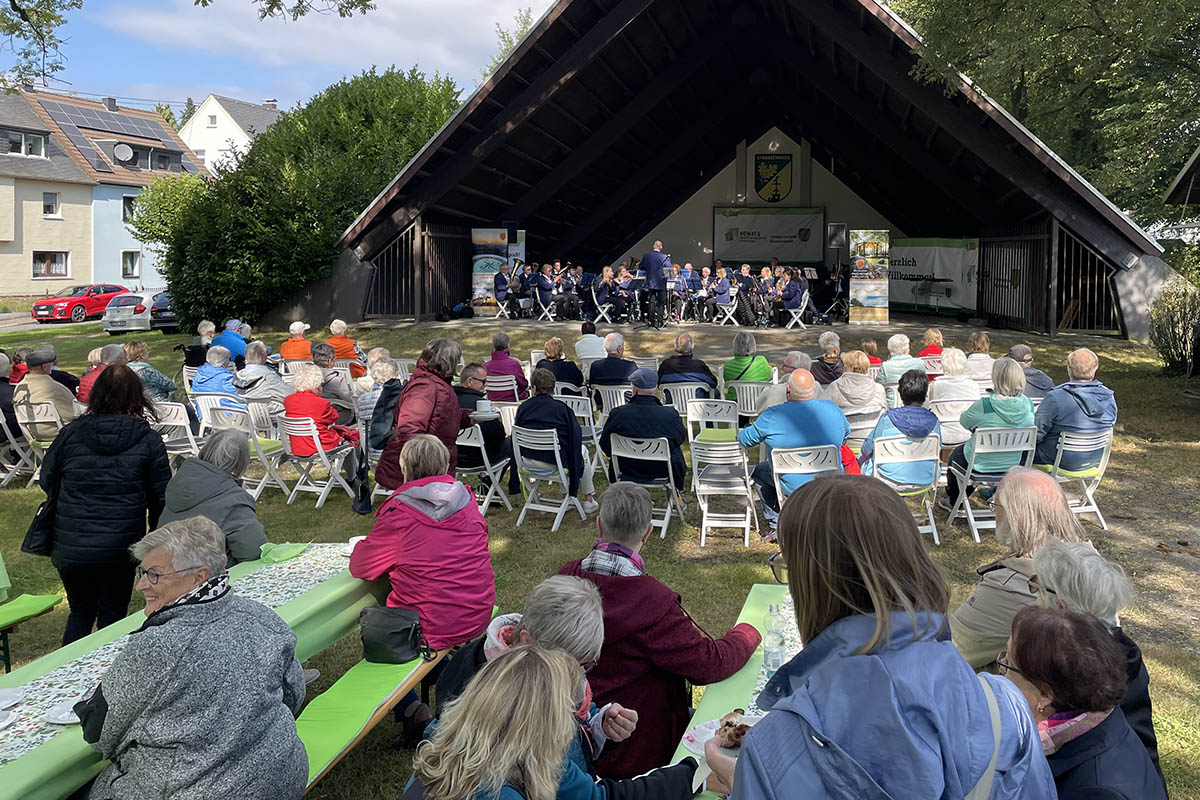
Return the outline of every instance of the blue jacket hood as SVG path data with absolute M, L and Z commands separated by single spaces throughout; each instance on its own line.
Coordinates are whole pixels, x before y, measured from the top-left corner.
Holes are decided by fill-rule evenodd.
M 1067 397 L 1062 398 L 1060 402 L 1065 405 L 1069 400 L 1074 402 L 1082 413 L 1089 419 L 1098 420 L 1109 414 L 1114 406 L 1114 396 L 1112 390 L 1098 381 L 1069 382 L 1056 387 L 1066 393 Z
M 906 436 L 913 438 L 922 438 L 930 434 L 938 423 L 938 418 L 933 412 L 922 406 L 902 406 L 888 411 L 887 415 L 895 427 Z

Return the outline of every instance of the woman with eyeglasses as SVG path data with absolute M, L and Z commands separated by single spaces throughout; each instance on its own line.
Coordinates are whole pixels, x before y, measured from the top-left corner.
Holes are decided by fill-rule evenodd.
M 1005 649 L 996 658 L 998 669 L 1020 689 L 1033 713 L 1041 745 L 1054 776 L 1059 800 L 1167 800 L 1166 790 L 1145 749 L 1118 706 L 1126 689 L 1125 656 L 1103 622 L 1091 615 L 1062 609 L 1030 606 L 1018 611 Z
M 1007 556 L 978 568 L 979 580 L 971 595 L 948 617 L 952 640 L 965 660 L 977 670 L 988 668 L 1007 639 L 1016 612 L 1025 606 L 1038 603 L 1039 586 L 1034 579 L 1033 555 L 1051 540 L 1077 542 L 1083 538 L 1082 529 L 1057 481 L 1041 470 L 1015 466 L 1000 483 L 993 499 L 996 518 L 995 534 L 998 541 L 1010 550 Z
M 755 703 L 768 714 L 749 731 L 734 764 L 711 741 L 705 757 L 716 778 L 708 788 L 729 789 L 738 800 L 805 800 L 836 797 L 911 798 L 950 800 L 1054 800 L 1056 790 L 1027 707 L 1014 684 L 995 675 L 976 676 L 949 641 L 945 621 L 950 592 L 944 576 L 932 561 L 905 501 L 886 485 L 870 477 L 840 476 L 814 479 L 792 494 L 781 509 L 778 532 L 803 650 L 771 677 Z
M 273 610 L 233 593 L 226 573 L 226 539 L 218 526 L 203 516 L 172 522 L 148 534 L 131 548 L 137 565 L 137 588 L 146 598 L 145 620 L 120 651 L 91 696 L 75 706 L 85 738 L 110 764 L 96 777 L 89 798 L 172 798 L 176 800 L 287 800 L 301 797 L 308 777 L 307 754 L 297 735 L 295 719 L 305 696 L 303 673 L 295 654 L 296 636 Z

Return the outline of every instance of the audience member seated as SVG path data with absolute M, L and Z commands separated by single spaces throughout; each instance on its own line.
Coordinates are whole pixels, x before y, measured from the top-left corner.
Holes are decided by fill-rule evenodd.
M 51 378 L 64 386 L 75 396 L 81 381 L 79 378 L 68 372 L 59 368 L 56 356 L 52 364 L 52 368 L 49 374 Z M 13 354 L 25 351 L 25 357 L 33 350 L 29 348 L 20 348 Z M 25 370 L 22 376 L 27 373 L 27 364 Z M 11 381 L 15 384 L 17 380 Z
M 210 346 L 220 346 L 229 350 L 231 358 L 236 362 L 244 359 L 246 341 L 240 332 L 243 322 L 235 318 L 227 321 L 223 331 L 212 339 Z
M 992 371 L 993 392 L 972 404 L 960 417 L 961 426 L 972 433 L 978 428 L 1021 428 L 1034 426 L 1034 411 L 1032 401 L 1024 395 L 1025 381 L 1021 367 L 1010 358 L 994 359 Z M 974 472 L 994 476 L 1002 475 L 1022 461 L 1022 455 L 1005 453 L 993 454 L 986 453 L 975 459 Z M 948 463 L 958 466 L 965 472 L 974 449 L 972 437 L 952 452 Z M 949 477 L 946 498 L 949 508 L 953 507 L 958 497 L 959 487 L 956 478 Z M 973 493 L 973 486 L 967 485 L 967 495 Z
M 435 436 L 448 448 L 449 456 L 448 474 L 453 476 L 457 461 L 456 439 L 461 430 L 472 425 L 468 410 L 460 407 L 451 382 L 462 352 L 458 341 L 439 337 L 430 341 L 421 355 L 409 381 L 402 388 L 386 414 L 381 406 L 391 397 L 387 384 L 377 404 L 372 427 L 392 421 L 388 429 L 393 431 L 387 441 L 376 468 L 375 479 L 384 488 L 395 489 L 405 481 L 398 461 L 402 447 L 412 437 L 426 432 Z
M 841 356 L 840 337 L 832 331 L 825 331 L 818 337 L 818 344 L 822 351 L 822 356 L 812 363 L 810 370 L 818 384 L 825 387 L 837 380 L 843 374 L 844 368 Z
M 1034 460 L 1035 464 L 1050 466 L 1054 464 L 1060 433 L 1064 431 L 1089 434 L 1099 433 L 1114 428 L 1117 417 L 1117 404 L 1113 392 L 1095 377 L 1098 369 L 1098 357 L 1088 348 L 1080 348 L 1067 355 L 1068 382 L 1055 387 L 1045 395 L 1037 411 L 1038 445 Z M 1064 452 L 1059 469 L 1080 471 L 1099 462 L 1103 449 L 1090 452 Z
M 596 771 L 605 778 L 630 778 L 667 763 L 691 720 L 690 684 L 705 685 L 722 681 L 736 673 L 753 655 L 762 637 L 750 624 L 740 623 L 716 641 L 699 628 L 683 607 L 678 593 L 648 574 L 640 551 L 652 530 L 652 503 L 646 488 L 624 481 L 612 484 L 604 494 L 601 512 L 597 520 L 598 540 L 587 557 L 564 565 L 559 573 L 585 578 L 597 586 L 603 599 L 604 646 L 588 677 L 598 703 L 617 703 L 637 711 L 637 728 L 624 744 L 599 760 Z
M 313 420 L 322 450 L 329 451 L 344 445 L 352 446 L 343 466 L 345 476 L 352 488 L 357 486 L 358 447 L 360 436 L 358 429 L 339 424 L 339 414 L 329 401 L 319 394 L 324 379 L 320 367 L 313 365 L 304 365 L 295 376 L 294 383 L 295 391 L 283 399 L 284 415 L 290 418 Z M 289 442 L 292 453 L 300 458 L 316 455 L 313 439 L 308 435 L 289 435 Z
M 368 368 L 368 375 L 366 379 L 371 382 L 371 387 L 357 396 L 357 412 L 360 419 L 369 420 L 373 416 L 375 407 L 387 382 L 396 378 L 399 373 L 398 365 L 389 358 L 385 357 L 371 362 Z
M 234 386 L 243 398 L 270 401 L 270 414 L 275 415 L 282 413 L 284 399 L 295 391 L 294 387 L 283 379 L 276 370 L 267 365 L 267 346 L 258 340 L 247 345 L 245 356 L 245 367 L 235 374 Z
M 324 379 L 319 393 L 337 410 L 339 425 L 353 425 L 357 420 L 357 406 L 347 373 L 334 368 L 335 353 L 333 347 L 325 341 L 312 346 L 313 361 L 321 370 Z
M 1038 734 L 1014 684 L 995 675 L 976 676 L 945 636 L 945 617 L 951 592 L 942 572 L 932 560 L 905 501 L 882 482 L 866 477 L 838 476 L 815 479 L 788 498 L 780 518 L 780 543 L 803 650 L 771 677 L 755 703 L 768 713 L 743 743 L 736 763 L 713 746 L 705 754 L 717 780 L 709 779 L 709 789 L 731 788 L 738 800 L 799 800 L 817 797 L 943 798 L 984 797 L 994 800 L 1054 800 L 1054 780 L 1038 745 Z M 993 721 L 988 696 L 994 695 L 999 718 Z
M 197 327 L 197 335 L 192 344 L 205 347 L 209 346 L 216 333 L 215 323 L 209 320 L 201 320 Z
M 995 538 L 1010 551 L 1007 556 L 978 568 L 979 580 L 971 594 L 948 618 L 953 642 L 967 662 L 975 669 L 991 669 L 997 653 L 1003 648 L 1011 630 L 1013 617 L 1020 608 L 1037 602 L 1041 587 L 1035 579 L 1034 555 L 1051 540 L 1079 542 L 1083 532 L 1061 488 L 1055 480 L 1037 470 L 1014 466 L 1000 483 L 994 498 L 996 521 Z
M 985 381 L 992 375 L 992 367 L 995 360 L 990 355 L 990 339 L 987 333 L 983 331 L 973 331 L 968 338 L 966 375 L 971 378 Z
M 206 363 L 199 367 L 192 381 L 192 394 L 217 393 L 228 395 L 230 399 L 221 399 L 221 406 L 244 408 L 244 404 L 238 400 L 239 396 L 234 381 L 234 374 L 230 360 L 230 352 L 221 345 L 211 345 L 205 355 Z M 203 414 L 197 402 L 195 409 L 199 418 L 203 419 Z
M 11 368 L 11 363 L 7 354 L 0 354 L 0 411 L 3 415 L 5 425 L 14 437 L 20 437 L 21 433 L 17 423 L 13 402 L 13 387 L 10 382 Z M 0 437 L 0 449 L 6 452 L 9 445 L 6 437 Z
M 940 356 L 943 351 L 943 335 L 939 328 L 927 328 L 924 333 L 922 350 L 918 353 L 918 358 L 923 358 L 936 356 Z
M 509 352 L 510 338 L 508 334 L 498 330 L 492 337 L 493 350 L 490 360 L 485 363 L 485 369 L 488 377 L 512 376 L 518 385 L 516 395 L 510 390 L 492 391 L 488 393 L 489 399 L 501 402 L 518 402 L 529 398 L 528 383 L 524 368 L 519 360 L 512 357 Z
M 1166 789 L 1146 750 L 1119 707 L 1127 685 L 1125 653 L 1101 620 L 1083 612 L 1030 606 L 1017 612 L 1006 650 L 996 659 L 1001 671 L 1021 690 L 1031 708 L 1049 768 L 1053 772 L 1059 800 L 1093 800 L 1098 797 L 1149 800 L 1167 800 Z
M 12 369 L 11 380 L 13 384 L 19 383 L 24 377 L 28 371 L 26 360 L 27 356 L 32 352 L 34 348 L 24 347 L 19 347 L 14 350 L 12 356 Z M 94 348 L 97 351 L 101 348 Z
M 68 389 L 53 379 L 50 374 L 57 357 L 52 346 L 42 345 L 33 350 L 26 356 L 28 371 L 24 378 L 13 387 L 12 398 L 14 408 L 35 403 L 48 402 L 53 404 L 64 425 L 75 419 L 74 399 Z M 58 431 L 54 423 L 33 423 L 30 427 L 31 435 L 40 440 L 48 440 L 54 438 Z M 20 430 L 12 429 L 13 436 L 20 436 Z
M 391 354 L 387 347 L 376 346 L 367 351 L 367 369 L 369 374 L 371 366 L 377 361 L 383 359 L 391 359 Z
M 165 507 L 160 518 L 161 524 L 202 516 L 215 523 L 224 535 L 228 566 L 259 559 L 262 545 L 267 542 L 264 527 L 258 519 L 256 501 L 241 485 L 240 480 L 250 462 L 250 446 L 246 433 L 233 429 L 220 429 L 208 435 L 197 458 L 185 458 L 167 485 L 165 492 Z
M 1040 399 L 1055 386 L 1053 380 L 1047 373 L 1032 366 L 1033 362 L 1033 353 L 1032 348 L 1024 344 L 1015 344 L 1008 350 L 1007 357 L 1012 359 L 1022 366 L 1026 377 L 1026 387 L 1025 394 L 1032 399 Z
M 673 406 L 665 406 L 657 399 L 657 375 L 653 369 L 641 368 L 631 373 L 630 380 L 633 387 L 633 395 L 627 404 L 612 409 L 607 416 L 599 440 L 601 449 L 609 459 L 610 480 L 615 480 L 615 466 L 613 462 L 611 436 L 618 435 L 637 439 L 666 438 L 669 444 L 671 468 L 676 489 L 682 491 L 685 485 L 686 463 L 680 447 L 687 441 L 687 434 L 681 417 Z M 646 462 L 622 457 L 621 461 L 622 479 L 638 482 L 650 482 L 668 477 L 666 465 L 659 462 Z
M 469 412 L 473 412 L 477 409 L 479 401 L 487 398 L 484 391 L 486 371 L 483 365 L 477 362 L 470 362 L 462 369 L 459 384 L 453 388 L 460 407 Z M 485 449 L 489 460 L 493 464 L 502 457 L 502 450 L 505 444 L 506 434 L 503 423 L 498 419 L 478 422 L 483 437 Z M 458 453 L 458 467 L 476 468 L 483 465 L 482 457 L 477 448 L 469 448 Z
M 124 348 L 116 343 L 102 346 L 100 354 L 100 362 L 95 369 L 84 374 L 76 391 L 76 396 L 80 403 L 90 403 L 90 393 L 100 374 L 107 368 L 114 365 L 125 365 L 128 361 Z
M 718 382 L 716 377 L 704 361 L 694 357 L 694 340 L 690 333 L 681 333 L 675 337 L 674 353 L 662 361 L 658 369 L 658 381 L 665 387 L 672 383 L 684 382 L 705 383 L 712 391 L 717 388 Z M 711 391 L 697 393 L 697 397 L 706 398 L 715 393 Z M 664 397 L 669 401 L 669 396 L 664 389 Z
M 878 346 L 876 341 L 872 338 L 864 338 L 860 340 L 859 349 L 868 355 L 869 365 L 874 366 L 880 366 L 882 361 L 878 354 Z
M 760 414 L 768 408 L 787 402 L 787 392 L 788 384 L 786 377 L 791 375 L 797 369 L 811 370 L 812 360 L 808 354 L 801 351 L 789 351 L 779 368 L 779 375 L 784 378 L 781 382 L 773 384 L 760 394 L 758 408 Z
M 889 359 L 881 364 L 877 377 L 878 382 L 882 384 L 895 383 L 902 374 L 910 370 L 924 370 L 925 366 L 922 360 L 911 355 L 909 338 L 903 334 L 895 334 L 888 339 L 887 346 L 889 353 Z M 887 386 L 887 397 L 889 405 L 894 405 L 893 390 Z
M 1041 605 L 1052 608 L 1064 608 L 1092 615 L 1104 623 L 1125 654 L 1126 686 L 1120 706 L 1129 724 L 1144 746 L 1157 772 L 1162 777 L 1149 692 L 1149 679 L 1140 649 L 1122 630 L 1117 613 L 1132 604 L 1134 593 L 1133 587 L 1122 569 L 1104 558 L 1088 542 L 1048 540 L 1034 555 L 1032 563 L 1039 591 L 1037 598 Z
M 584 497 L 582 506 L 585 513 L 592 513 L 599 507 L 595 501 L 593 478 L 594 467 L 584 455 L 581 427 L 573 411 L 564 403 L 554 397 L 555 375 L 546 369 L 537 369 L 533 375 L 534 396 L 517 408 L 514 426 L 537 430 L 555 430 L 558 436 L 560 461 L 567 472 L 570 496 L 575 497 L 582 493 Z M 522 450 L 526 464 L 536 469 L 552 470 L 557 469 L 552 451 L 534 451 Z M 509 494 L 516 494 L 521 491 L 520 476 L 514 465 L 509 472 Z
M 155 403 L 168 402 L 176 387 L 171 379 L 148 363 L 149 348 L 144 341 L 130 341 L 123 346 L 128 360 L 128 365 L 142 381 L 144 390 L 149 398 Z
M 630 374 L 638 368 L 635 362 L 625 359 L 625 346 L 624 337 L 619 333 L 610 333 L 604 339 L 604 345 L 606 357 L 596 361 L 591 365 L 589 381 L 590 385 L 616 385 L 627 384 Z
M 387 574 L 391 588 L 385 605 L 417 610 L 423 637 L 432 650 L 448 649 L 473 639 L 487 628 L 495 599 L 495 578 L 490 559 L 487 522 L 481 514 L 473 492 L 450 474 L 449 451 L 437 437 L 425 433 L 408 438 L 400 452 L 399 463 L 404 481 L 376 512 L 377 520 L 366 538 L 355 546 L 348 565 L 353 576 L 370 582 Z M 433 715 L 412 691 L 399 706 L 410 730 L 423 729 Z
M 252 800 L 299 798 L 308 780 L 308 760 L 294 723 L 305 696 L 303 673 L 295 653 L 296 635 L 274 611 L 234 593 L 225 570 L 225 543 L 221 531 L 209 520 L 200 517 L 169 524 L 144 536 L 132 549 L 137 560 L 137 588 L 146 598 L 146 620 L 117 655 L 91 696 L 74 707 L 81 721 L 83 738 L 108 762 L 90 789 L 89 797 L 225 797 Z
M 757 417 L 751 425 L 738 431 L 737 440 L 747 449 L 766 443 L 767 455 L 753 468 L 752 477 L 764 506 L 763 513 L 770 529 L 775 531 L 781 499 L 777 497 L 770 455 L 773 450 L 831 445 L 840 450 L 851 428 L 843 412 L 833 402 L 816 399 L 816 385 L 810 371 L 797 369 L 788 377 L 787 402 L 768 409 Z M 786 475 L 780 480 L 782 490 L 789 495 L 812 478 L 806 475 Z
M 88 366 L 82 374 L 85 376 L 99 368 L 101 364 L 101 354 L 103 346 L 91 349 L 87 355 Z M 14 352 L 14 358 L 19 357 L 22 359 L 28 354 L 30 348 L 20 348 Z
M 743 330 L 734 334 L 732 342 L 733 358 L 723 365 L 723 376 L 726 387 L 726 399 L 736 400 L 736 389 L 728 385 L 736 381 L 770 383 L 772 376 L 770 365 L 765 356 L 756 355 L 756 339 L 752 333 Z
M 875 441 L 884 437 L 903 436 L 915 441 L 930 436 L 937 436 L 940 442 L 941 428 L 936 415 L 924 407 L 929 381 L 925 370 L 911 370 L 901 375 L 897 389 L 903 405 L 886 411 L 863 443 L 860 452 L 861 475 L 874 475 Z M 938 457 L 926 461 L 884 464 L 879 469 L 878 474 L 894 484 L 920 486 L 935 483 L 940 473 L 941 463 Z
M 563 340 L 558 337 L 553 337 L 545 342 L 545 357 L 536 364 L 535 368 L 547 369 L 555 375 L 556 381 L 568 383 L 581 388 L 585 381 L 581 371 L 575 363 L 565 358 Z M 569 394 L 579 394 L 579 392 L 570 391 Z
M 964 410 L 980 399 L 982 392 L 979 382 L 965 376 L 966 364 L 966 355 L 959 348 L 945 348 L 942 353 L 942 375 L 935 378 L 929 388 L 927 403 L 934 401 L 960 401 L 964 406 L 951 406 L 949 410 L 960 408 Z M 960 422 L 961 412 L 951 413 L 952 418 L 946 417 L 944 408 L 941 419 L 942 423 L 943 446 L 962 444 L 971 438 L 971 432 L 964 428 Z
M 833 403 L 843 410 L 871 407 L 886 408 L 888 404 L 885 389 L 867 374 L 870 364 L 868 356 L 862 350 L 852 350 L 842 355 L 844 370 L 841 376 L 826 387 L 820 397 Z
M 330 336 L 324 341 L 334 349 L 334 358 L 350 361 L 348 365 L 352 379 L 360 378 L 366 374 L 367 357 L 356 340 L 346 335 L 348 327 L 344 320 L 336 319 L 329 324 Z
M 113 365 L 104 370 L 95 385 L 95 396 L 86 414 L 63 429 L 48 449 L 41 466 L 40 485 L 48 496 L 56 496 L 51 560 L 60 575 L 70 608 L 62 643 L 66 645 L 89 634 L 95 622 L 101 629 L 127 616 L 133 582 L 133 571 L 128 548 L 144 536 L 147 529 L 157 527 L 164 504 L 164 493 L 171 474 L 162 437 L 147 422 L 154 419 L 153 405 L 145 395 L 139 378 L 125 365 Z
M 581 360 L 586 359 L 603 359 L 606 355 L 604 343 L 604 339 L 596 335 L 596 329 L 595 324 L 589 321 L 584 321 L 581 325 L 581 337 L 575 343 L 576 356 Z
M 307 361 L 312 359 L 311 351 L 312 342 L 306 338 L 305 334 L 310 329 L 310 325 L 301 321 L 293 321 L 289 327 L 289 338 L 281 344 L 279 350 L 281 358 L 285 360 L 302 360 Z

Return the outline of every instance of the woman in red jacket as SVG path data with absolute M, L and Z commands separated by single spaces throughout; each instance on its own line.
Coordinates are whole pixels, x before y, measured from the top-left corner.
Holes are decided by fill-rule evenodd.
M 385 488 L 394 489 L 404 482 L 399 460 L 401 449 L 408 440 L 419 434 L 427 433 L 436 436 L 447 448 L 449 455 L 448 474 L 454 474 L 457 460 L 456 440 L 460 431 L 472 424 L 468 410 L 460 407 L 451 382 L 461 356 L 461 346 L 454 340 L 439 338 L 429 342 L 423 351 L 411 378 L 399 395 L 393 415 L 393 431 L 384 448 L 376 469 L 376 482 Z
M 284 415 L 293 418 L 309 418 L 315 422 L 322 448 L 329 451 L 343 444 L 354 445 L 344 463 L 344 474 L 353 487 L 357 470 L 358 458 L 357 453 L 360 437 L 358 429 L 337 425 L 338 413 L 329 402 L 318 394 L 325 379 L 321 368 L 309 363 L 303 367 L 294 379 L 293 384 L 296 391 L 283 399 Z M 291 450 L 297 457 L 313 456 L 316 452 L 311 436 L 289 436 Z

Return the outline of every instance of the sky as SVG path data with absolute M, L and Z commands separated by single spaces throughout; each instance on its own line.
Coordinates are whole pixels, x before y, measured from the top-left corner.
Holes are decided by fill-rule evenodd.
M 209 92 L 257 102 L 274 97 L 282 110 L 293 107 L 345 76 L 357 74 L 373 66 L 383 69 L 393 65 L 406 69 L 416 64 L 426 72 L 453 76 L 466 98 L 480 80 L 480 72 L 497 49 L 496 23 L 509 27 L 518 9 L 531 6 L 536 20 L 549 5 L 549 0 L 376 0 L 377 10 L 345 20 L 334 14 L 310 14 L 296 22 L 284 19 L 259 20 L 253 0 L 217 0 L 207 8 L 196 7 L 191 0 L 84 0 L 83 9 L 72 12 L 59 34 L 65 40 L 66 67 L 48 87 L 54 91 L 88 93 L 140 99 L 151 103 L 127 101 L 127 105 L 153 105 L 153 101 L 166 101 L 178 109 L 189 95 L 198 105 Z

